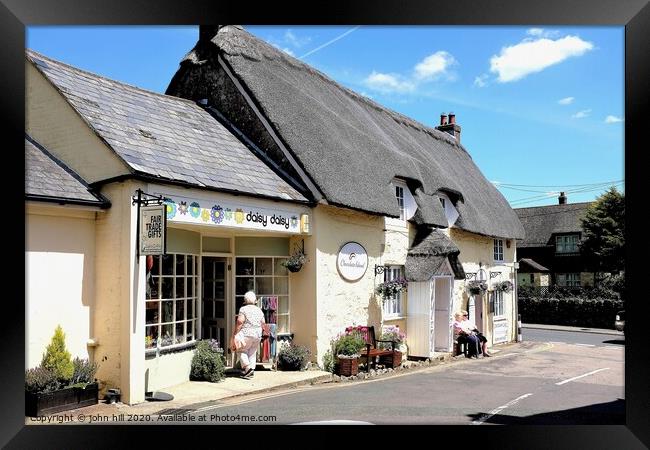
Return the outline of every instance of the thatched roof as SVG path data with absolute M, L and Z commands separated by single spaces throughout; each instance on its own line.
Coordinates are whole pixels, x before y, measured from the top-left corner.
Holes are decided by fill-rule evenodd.
M 522 258 L 519 262 L 520 266 L 518 270 L 519 273 L 528 273 L 545 272 L 549 272 L 549 269 L 529 258 Z
M 25 191 L 26 199 L 59 203 L 85 204 L 91 206 L 96 206 L 104 208 L 110 206 L 110 202 L 99 194 L 92 192 L 87 183 L 76 173 L 62 162 L 56 158 L 41 145 L 26 134 L 25 139 Z
M 206 111 L 191 101 L 148 91 L 90 73 L 51 59 L 28 49 L 27 58 L 55 87 L 89 126 L 126 164 L 132 173 L 150 175 L 164 181 L 182 182 L 195 187 L 222 190 L 227 192 L 251 194 L 278 199 L 306 201 L 303 196 L 261 161 L 240 141 Z
M 425 224 L 444 227 L 448 225 L 436 194 L 441 189 L 462 194 L 456 206 L 460 216 L 455 225 L 469 232 L 507 238 L 522 238 L 524 234 L 520 222 L 505 199 L 483 175 L 465 148 L 448 134 L 429 127 L 388 109 L 340 85 L 320 72 L 236 26 L 221 27 L 211 41 L 202 41 L 187 55 L 167 91 L 171 93 L 177 92 L 177 80 L 183 79 L 180 75 L 195 69 L 205 75 L 203 82 L 212 83 L 205 60 L 221 55 L 274 129 L 331 204 L 394 217 L 400 216 L 391 181 L 394 177 L 417 180 L 423 191 L 419 220 Z
M 580 220 L 585 214 L 592 202 L 583 202 L 585 203 L 562 204 L 538 207 L 520 208 L 514 209 L 520 220 L 525 230 L 525 239 L 517 244 L 518 247 L 541 247 L 554 244 L 551 240 L 555 234 L 568 233 L 578 233 L 582 232 Z
M 408 281 L 427 281 L 444 265 L 446 260 L 448 260 L 454 273 L 456 279 L 465 279 L 465 274 L 461 264 L 458 260 L 458 256 L 460 252 L 459 248 L 441 231 L 431 227 L 419 226 L 412 247 L 408 250 L 405 266 L 405 276 Z

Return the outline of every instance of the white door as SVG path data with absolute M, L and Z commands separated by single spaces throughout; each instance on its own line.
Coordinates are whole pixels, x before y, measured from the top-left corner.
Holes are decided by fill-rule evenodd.
M 436 342 L 435 335 L 437 327 L 436 326 L 436 318 L 435 309 L 437 304 L 436 297 L 436 282 L 434 278 L 430 283 L 430 304 L 429 327 L 429 347 L 428 356 L 432 356 L 434 352 Z
M 407 320 L 407 327 L 408 331 L 407 342 L 409 349 L 409 355 L 421 357 L 429 357 L 433 349 L 432 344 L 432 309 L 433 304 L 432 281 L 426 281 L 424 282 L 409 282 L 408 287 Z
M 451 277 L 435 277 L 435 296 L 436 300 L 435 307 L 435 343 L 434 347 L 435 351 L 448 352 L 451 346 Z

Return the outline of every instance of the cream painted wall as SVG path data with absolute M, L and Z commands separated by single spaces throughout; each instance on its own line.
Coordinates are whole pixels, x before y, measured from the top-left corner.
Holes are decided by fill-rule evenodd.
M 494 245 L 492 238 L 474 234 L 453 227 L 447 230 L 451 238 L 460 250 L 459 259 L 464 268 L 465 272 L 479 272 L 479 261 L 486 273 L 488 289 L 492 289 L 495 283 L 508 280 L 515 284 L 514 264 L 516 255 L 516 244 L 514 240 L 510 240 L 510 248 L 508 248 L 504 238 L 504 263 L 495 263 L 493 259 Z M 508 341 L 514 341 L 517 334 L 514 301 L 515 297 L 514 292 L 504 293 L 505 309 L 505 315 L 509 322 L 508 331 Z M 453 291 L 454 295 L 453 304 L 453 312 L 468 308 L 469 297 L 466 290 L 467 280 L 455 280 Z M 488 294 L 482 295 L 484 315 L 483 323 L 476 323 L 488 340 L 489 346 L 492 341 L 492 317 L 489 313 Z M 490 279 L 490 272 L 498 272 L 499 276 Z
M 92 182 L 130 173 L 125 163 L 104 143 L 100 139 L 80 116 L 48 80 L 36 69 L 32 63 L 26 60 L 25 73 L 26 77 L 25 120 L 25 131 L 49 151 L 62 160 L 88 182 Z
M 161 355 L 154 357 L 145 360 L 144 366 L 145 388 L 146 391 L 156 391 L 188 381 L 191 369 L 191 363 L 194 353 L 194 349 L 179 352 Z
M 26 368 L 33 368 L 40 364 L 42 356 L 53 335 L 57 325 L 61 325 L 66 337 L 66 346 L 72 357 L 89 358 L 87 342 L 92 333 L 92 315 L 95 309 L 94 293 L 95 261 L 95 216 L 104 214 L 93 210 L 35 204 L 28 206 L 26 217 L 26 265 L 25 269 L 26 279 Z
M 330 340 L 350 325 L 373 325 L 378 329 L 381 324 L 381 312 L 380 305 L 374 294 L 374 286 L 382 280 L 374 275 L 374 265 L 385 263 L 380 258 L 384 241 L 384 217 L 374 216 L 319 204 L 314 210 L 312 227 L 317 243 L 316 261 L 318 265 L 316 274 L 317 298 L 317 348 L 319 362 L 326 350 L 330 348 Z M 348 282 L 341 277 L 337 268 L 337 258 L 340 248 L 346 243 L 352 241 L 357 242 L 364 247 L 368 255 L 368 267 L 363 277 L 355 282 Z

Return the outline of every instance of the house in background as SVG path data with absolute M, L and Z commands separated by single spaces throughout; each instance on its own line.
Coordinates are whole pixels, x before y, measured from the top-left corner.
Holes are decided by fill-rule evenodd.
M 518 243 L 518 255 L 519 261 L 518 282 L 520 286 L 530 285 L 541 286 L 589 287 L 594 285 L 594 273 L 589 271 L 579 251 L 579 244 L 582 237 L 582 228 L 580 219 L 584 217 L 591 202 L 568 204 L 566 195 L 563 191 L 558 198 L 559 203 L 555 205 L 514 209 L 520 220 L 525 230 L 525 238 Z
M 314 201 L 312 235 L 303 238 L 311 262 L 299 273 L 290 275 L 292 297 L 300 300 L 291 303 L 292 325 L 296 343 L 308 346 L 319 361 L 330 346 L 330 340 L 349 325 L 397 325 L 406 332 L 409 356 L 426 357 L 451 350 L 453 313 L 465 307 L 492 345 L 516 339 L 516 306 L 513 293 L 494 290 L 498 282 L 515 281 L 516 240 L 523 237 L 522 225 L 506 200 L 481 172 L 466 148 L 461 145 L 461 130 L 453 114 L 441 116 L 440 124 L 432 128 L 388 109 L 366 97 L 344 87 L 307 64 L 266 43 L 237 26 L 223 26 L 201 26 L 197 45 L 185 56 L 165 93 L 196 101 L 231 131 L 248 136 L 265 159 L 310 189 L 305 195 Z M 367 269 L 351 279 L 341 267 L 342 250 L 353 243 L 367 261 Z M 397 278 L 408 279 L 408 292 L 381 301 L 374 294 L 377 284 Z M 471 279 L 486 281 L 493 293 L 469 296 L 466 282 Z

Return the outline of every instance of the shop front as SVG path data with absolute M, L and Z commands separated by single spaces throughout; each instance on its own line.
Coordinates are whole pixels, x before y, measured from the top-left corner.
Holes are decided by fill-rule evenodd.
M 310 213 L 309 208 L 303 205 L 226 194 L 149 185 L 148 193 L 164 197 L 167 221 L 167 249 L 165 254 L 146 257 L 145 322 L 144 338 L 145 354 L 145 387 L 148 392 L 188 380 L 194 345 L 198 339 L 216 339 L 225 352 L 227 366 L 233 366 L 236 362 L 235 355 L 228 350 L 228 341 L 245 293 L 250 290 L 257 294 L 258 305 L 264 311 L 266 322 L 270 324 L 272 339 L 266 340 L 259 350 L 258 363 L 272 363 L 280 341 L 292 339 L 291 316 L 291 286 L 289 273 L 283 264 L 291 254 L 290 237 L 304 236 Z

